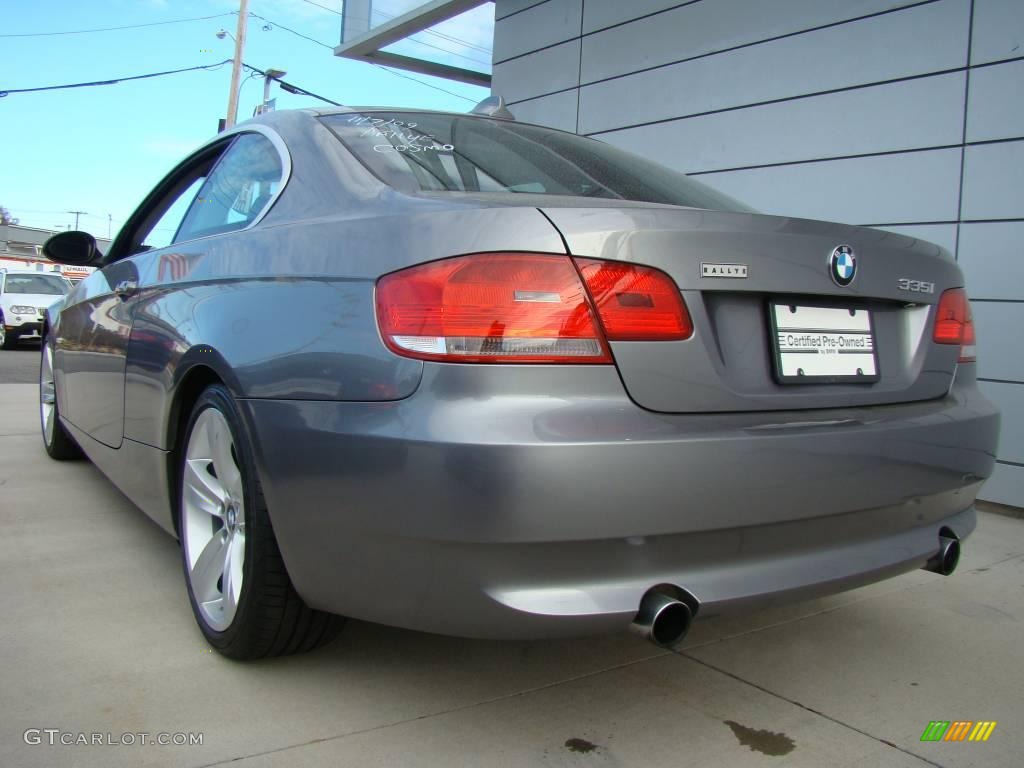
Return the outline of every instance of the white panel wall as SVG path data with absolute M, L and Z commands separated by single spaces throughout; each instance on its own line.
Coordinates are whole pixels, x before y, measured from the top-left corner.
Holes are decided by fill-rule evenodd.
M 1024 222 L 995 222 L 991 223 L 965 223 L 960 226 L 959 261 L 972 295 L 975 299 L 996 300 L 1011 302 L 1019 300 L 1024 282 Z
M 958 40 L 958 27 L 966 23 L 968 0 L 943 0 L 942 4 L 927 5 L 744 47 L 586 85 L 581 93 L 581 133 L 595 133 L 624 125 L 696 115 L 701 113 L 842 88 L 945 70 L 965 62 L 967 42 Z M 603 33 L 607 49 L 620 52 L 643 43 L 627 24 Z M 583 56 L 584 84 L 599 79 L 588 77 L 587 56 L 591 38 L 585 38 Z M 707 1 L 679 9 L 693 14 L 701 6 L 716 7 L 716 0 Z M 703 53 L 709 43 L 699 40 L 694 49 Z M 691 53 L 686 49 L 675 49 L 676 57 Z M 920 35 L 921 28 L 929 29 L 929 35 Z M 757 6 L 767 8 L 775 4 L 764 3 Z
M 497 20 L 502 26 L 502 34 L 495 36 L 493 51 L 493 61 L 504 61 L 528 52 L 553 45 L 571 38 L 578 37 L 581 24 L 583 0 L 560 0 L 556 2 L 546 2 L 537 6 L 529 13 L 519 13 Z
M 791 35 L 807 29 L 910 3 L 887 0 L 774 0 L 770 2 L 745 0 L 716 0 L 710 2 L 691 3 L 614 28 L 595 32 L 585 38 L 583 58 L 584 82 L 591 82 L 710 53 L 752 44 L 771 38 Z
M 957 210 L 957 186 L 960 169 L 960 151 L 955 149 L 938 149 L 929 151 L 799 163 L 733 171 L 704 173 L 699 176 L 701 180 L 745 202 L 763 212 L 854 223 L 875 224 L 916 223 L 956 219 Z
M 976 309 L 982 388 L 1005 412 L 997 472 L 981 495 L 1003 504 L 1024 505 L 1024 319 L 1024 0 L 617 0 L 496 0 L 494 92 L 504 96 L 520 119 L 591 135 L 679 169 L 764 211 L 870 225 L 939 243 L 959 259 Z
M 810 99 L 789 100 L 740 110 L 733 110 L 630 128 L 613 133 L 615 145 L 642 153 L 645 148 L 678 144 L 686 149 L 685 156 L 673 156 L 673 164 L 690 173 L 797 161 L 812 157 L 836 157 L 958 144 L 963 129 L 962 104 L 965 74 L 953 74 L 833 93 Z M 859 115 L 857 121 L 837 119 L 837 115 Z M 799 133 L 789 130 L 794 123 L 801 126 Z M 588 100 L 581 104 L 586 109 Z

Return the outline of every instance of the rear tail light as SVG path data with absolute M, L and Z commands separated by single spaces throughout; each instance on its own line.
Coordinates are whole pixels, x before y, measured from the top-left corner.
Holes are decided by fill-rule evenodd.
M 384 340 L 397 354 L 424 359 L 469 362 L 551 362 L 610 363 L 611 359 L 596 324 L 579 276 L 569 257 L 534 254 L 501 253 L 458 257 L 421 265 L 382 277 L 377 286 L 377 313 Z
M 575 265 L 570 257 L 544 254 L 494 253 L 457 257 L 416 266 L 384 276 L 378 281 L 376 301 L 378 320 L 385 343 L 393 352 L 407 357 L 455 362 L 553 363 L 612 363 L 607 340 L 656 340 L 689 338 L 693 327 L 677 287 L 667 275 L 656 270 L 615 262 L 580 260 Z
M 976 360 L 976 343 L 975 328 L 969 301 L 965 290 L 961 288 L 948 289 L 941 295 L 937 310 L 933 336 L 935 342 L 941 344 L 955 344 L 960 346 L 959 362 L 972 362 Z
M 693 324 L 678 288 L 672 279 L 660 270 L 621 262 L 576 259 L 576 263 L 598 311 L 608 341 L 639 341 L 685 340 L 693 334 Z

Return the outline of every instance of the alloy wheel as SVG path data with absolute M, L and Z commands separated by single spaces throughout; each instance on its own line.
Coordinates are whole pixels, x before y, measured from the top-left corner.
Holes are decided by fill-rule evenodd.
M 220 633 L 230 626 L 236 614 L 243 586 L 246 535 L 243 485 L 231 430 L 223 414 L 211 406 L 200 413 L 193 426 L 186 450 L 182 485 L 183 522 L 182 531 L 187 573 L 196 604 L 211 629 Z

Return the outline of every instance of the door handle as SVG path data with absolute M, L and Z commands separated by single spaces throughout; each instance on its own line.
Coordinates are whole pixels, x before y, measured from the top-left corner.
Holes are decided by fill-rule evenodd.
M 138 283 L 134 280 L 122 280 L 117 283 L 114 289 L 114 293 L 122 299 L 127 299 L 136 293 L 138 289 Z

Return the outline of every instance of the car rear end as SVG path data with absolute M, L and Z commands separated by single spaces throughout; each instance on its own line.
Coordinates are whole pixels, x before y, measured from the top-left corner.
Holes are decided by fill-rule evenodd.
M 275 522 L 292 579 L 310 605 L 382 623 L 478 637 L 533 637 L 613 631 L 647 619 L 653 596 L 701 616 L 837 592 L 922 567 L 950 571 L 952 546 L 974 530 L 974 498 L 993 468 L 1000 417 L 976 386 L 974 330 L 959 268 L 935 245 L 865 228 L 729 211 L 546 195 L 525 190 L 505 197 L 468 192 L 457 198 L 463 206 L 533 205 L 561 235 L 562 253 L 517 251 L 462 253 L 393 270 L 376 281 L 376 322 L 389 354 L 423 362 L 421 383 L 409 397 L 379 403 L 266 402 L 255 405 L 271 504 L 301 499 Z

